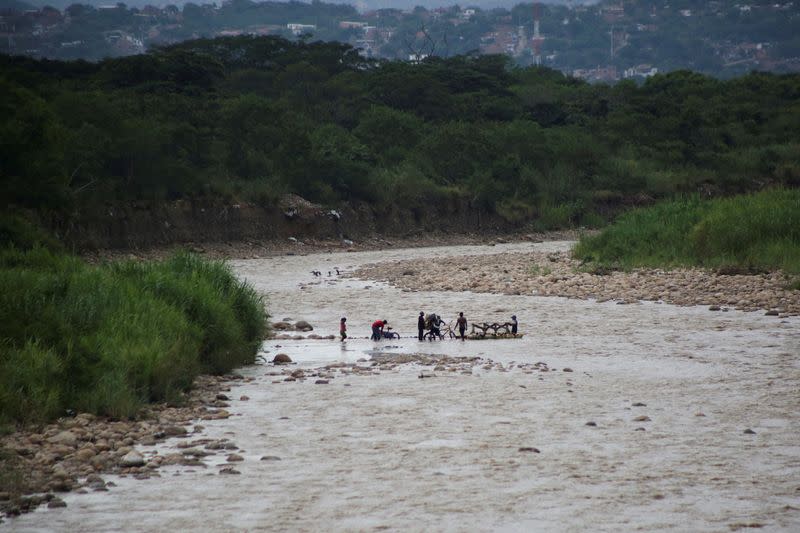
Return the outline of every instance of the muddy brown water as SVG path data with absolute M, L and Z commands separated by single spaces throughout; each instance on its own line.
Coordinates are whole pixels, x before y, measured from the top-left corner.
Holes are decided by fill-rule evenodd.
M 339 317 L 348 316 L 348 340 L 275 340 L 264 343 L 264 357 L 286 352 L 303 368 L 367 359 L 373 354 L 429 354 L 478 357 L 494 362 L 455 372 L 424 370 L 437 376 L 420 380 L 421 367 L 410 363 L 372 375 L 341 375 L 323 385 L 311 380 L 278 383 L 271 365 L 254 365 L 240 371 L 255 380 L 233 388 L 231 409 L 231 419 L 205 422 L 201 437 L 232 439 L 245 460 L 234 465 L 240 475 L 218 475 L 224 454 L 207 458 L 207 468 L 167 467 L 154 479 L 106 478 L 118 484 L 108 492 L 66 495 L 67 509 L 41 509 L 0 526 L 19 531 L 301 530 L 306 531 L 618 531 L 623 530 L 728 531 L 761 526 L 761 531 L 799 531 L 800 523 L 800 321 L 733 311 L 725 313 L 653 303 L 626 305 L 541 297 L 439 292 L 405 292 L 380 284 L 334 276 L 334 266 L 344 271 L 369 262 L 447 255 L 568 249 L 568 242 L 294 256 L 231 262 L 238 273 L 268 295 L 273 319 L 307 319 L 319 335 L 338 334 Z M 415 339 L 418 311 L 438 312 L 451 321 L 462 310 L 469 320 L 503 320 L 516 313 L 524 338 L 513 340 L 421 343 Z M 376 343 L 367 340 L 370 322 L 385 317 L 403 339 Z M 174 451 L 178 438 L 158 448 L 161 453 Z M 526 365 L 543 362 L 551 371 L 541 372 Z

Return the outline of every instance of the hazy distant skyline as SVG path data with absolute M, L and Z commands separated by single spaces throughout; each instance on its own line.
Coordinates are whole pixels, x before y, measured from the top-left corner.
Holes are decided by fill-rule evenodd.
M 467 1 L 445 0 L 322 0 L 327 3 L 352 5 L 362 12 L 371 10 L 392 8 L 403 9 L 409 9 L 420 5 L 428 9 L 458 5 L 464 8 L 469 7 L 478 7 L 484 9 L 488 9 L 500 7 L 509 8 L 522 3 L 532 3 L 532 1 L 508 0 L 471 0 Z M 72 4 L 105 5 L 115 5 L 120 0 L 20 0 L 35 6 L 50 6 L 62 9 Z M 143 7 L 147 5 L 162 7 L 169 5 L 181 6 L 190 2 L 185 0 L 130 0 L 122 2 L 129 7 Z M 601 0 L 540 0 L 544 4 L 569 4 L 573 5 L 597 3 Z M 193 0 L 191 2 L 199 5 L 206 4 L 222 5 L 222 0 Z M 258 4 L 258 0 L 251 0 Z

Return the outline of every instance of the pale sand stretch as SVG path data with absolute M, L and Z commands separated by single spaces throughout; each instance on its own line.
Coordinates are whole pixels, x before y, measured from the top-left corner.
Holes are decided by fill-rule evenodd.
M 411 290 L 465 291 L 519 295 L 559 296 L 602 301 L 615 300 L 626 303 L 642 300 L 663 302 L 682 306 L 701 305 L 724 308 L 728 306 L 743 311 L 767 310 L 781 317 L 800 314 L 800 291 L 787 289 L 788 281 L 781 272 L 753 275 L 720 275 L 702 269 L 679 269 L 671 270 L 637 269 L 630 272 L 614 271 L 602 271 L 593 273 L 567 252 L 512 252 L 493 255 L 475 255 L 452 257 L 426 257 L 393 262 L 382 262 L 361 267 L 353 273 L 353 277 L 384 281 L 401 288 Z

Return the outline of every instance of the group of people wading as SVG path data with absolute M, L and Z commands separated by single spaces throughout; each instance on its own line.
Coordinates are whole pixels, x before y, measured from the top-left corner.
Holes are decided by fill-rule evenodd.
M 427 332 L 430 332 L 432 338 L 442 336 L 441 331 L 441 326 L 446 323 L 442 320 L 440 316 L 434 313 L 426 314 L 420 310 L 417 323 L 418 329 L 418 340 L 423 341 Z M 380 319 L 373 322 L 371 326 L 371 340 L 377 341 L 386 338 L 398 338 L 400 336 L 390 331 L 392 328 L 388 326 L 388 321 L 384 319 Z M 463 341 L 466 337 L 467 320 L 463 312 L 459 312 L 455 325 L 458 333 L 458 337 Z M 340 336 L 342 343 L 347 337 L 346 317 L 342 317 L 340 321 Z M 517 335 L 518 324 L 516 315 L 511 315 L 511 334 Z

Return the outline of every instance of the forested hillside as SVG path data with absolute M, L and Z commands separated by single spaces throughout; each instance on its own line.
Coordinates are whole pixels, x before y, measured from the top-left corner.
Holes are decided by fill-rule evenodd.
M 773 185 L 800 186 L 800 75 L 753 74 L 726 82 L 686 71 L 654 76 L 642 84 L 591 85 L 543 68 L 513 69 L 505 56 L 463 56 L 412 63 L 367 61 L 346 44 L 294 42 L 275 37 L 237 37 L 192 41 L 140 55 L 94 63 L 42 61 L 0 56 L 0 170 L 3 204 L 71 217 L 114 205 L 155 205 L 176 200 L 225 201 L 270 205 L 288 191 L 329 206 L 365 202 L 377 211 L 391 206 L 409 209 L 453 198 L 517 224 L 530 223 L 539 228 L 598 224 L 619 209 L 682 193 L 700 192 L 712 196 L 758 190 Z

